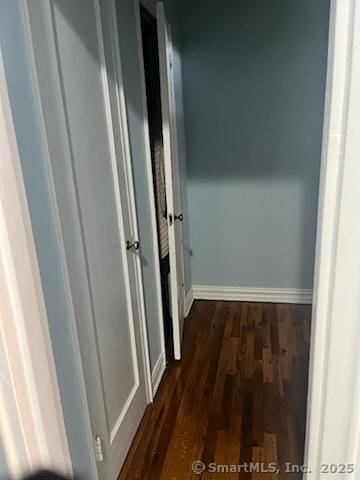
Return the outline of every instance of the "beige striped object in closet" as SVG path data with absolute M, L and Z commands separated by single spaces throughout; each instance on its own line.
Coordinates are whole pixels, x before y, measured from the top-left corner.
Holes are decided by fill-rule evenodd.
M 166 190 L 163 146 L 162 141 L 156 141 L 154 147 L 155 179 L 155 193 L 157 205 L 158 222 L 160 250 L 160 255 L 161 259 L 165 258 L 169 252 L 168 234 L 167 215 Z

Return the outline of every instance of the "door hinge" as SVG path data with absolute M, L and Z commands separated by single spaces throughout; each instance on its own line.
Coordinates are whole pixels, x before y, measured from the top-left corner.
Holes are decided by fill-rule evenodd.
M 96 458 L 98 462 L 103 462 L 104 460 L 104 455 L 102 438 L 100 436 L 96 436 L 95 439 L 95 444 Z

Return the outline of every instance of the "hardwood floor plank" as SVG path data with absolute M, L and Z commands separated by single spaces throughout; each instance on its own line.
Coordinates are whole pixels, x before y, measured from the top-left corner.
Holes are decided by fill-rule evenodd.
M 286 462 L 302 463 L 304 445 L 311 310 L 310 306 L 240 302 L 196 301 L 185 324 L 183 357 L 180 362 L 170 362 L 153 403 L 147 409 L 118 480 L 143 480 L 246 479 L 285 479 L 300 478 L 298 474 L 285 473 L 282 468 L 280 474 L 243 471 L 215 472 L 204 471 L 200 476 L 192 471 L 193 462 L 201 460 L 206 466 L 212 463 L 228 466 L 254 462 L 282 465 Z

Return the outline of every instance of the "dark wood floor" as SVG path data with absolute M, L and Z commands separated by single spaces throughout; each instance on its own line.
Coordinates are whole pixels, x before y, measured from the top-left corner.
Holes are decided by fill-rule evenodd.
M 285 473 L 283 463 L 300 464 L 303 458 L 309 340 L 310 306 L 279 304 L 197 301 L 193 306 L 190 316 L 186 321 L 183 358 L 181 362 L 173 362 L 169 365 L 153 404 L 149 406 L 119 478 L 123 480 L 154 480 L 221 479 L 300 478 L 300 475 Z M 265 468 L 273 462 L 280 467 L 280 474 L 238 472 L 228 473 L 211 473 L 207 471 L 198 476 L 192 472 L 192 463 L 200 459 L 205 465 L 214 462 L 221 465 L 241 465 L 252 462 L 262 462 Z

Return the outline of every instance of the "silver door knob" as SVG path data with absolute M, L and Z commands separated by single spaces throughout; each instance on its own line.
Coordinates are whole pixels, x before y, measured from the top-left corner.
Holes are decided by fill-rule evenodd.
M 138 252 L 140 249 L 140 242 L 136 240 L 137 241 L 133 241 L 127 240 L 126 245 L 126 249 L 131 251 L 134 252 Z

